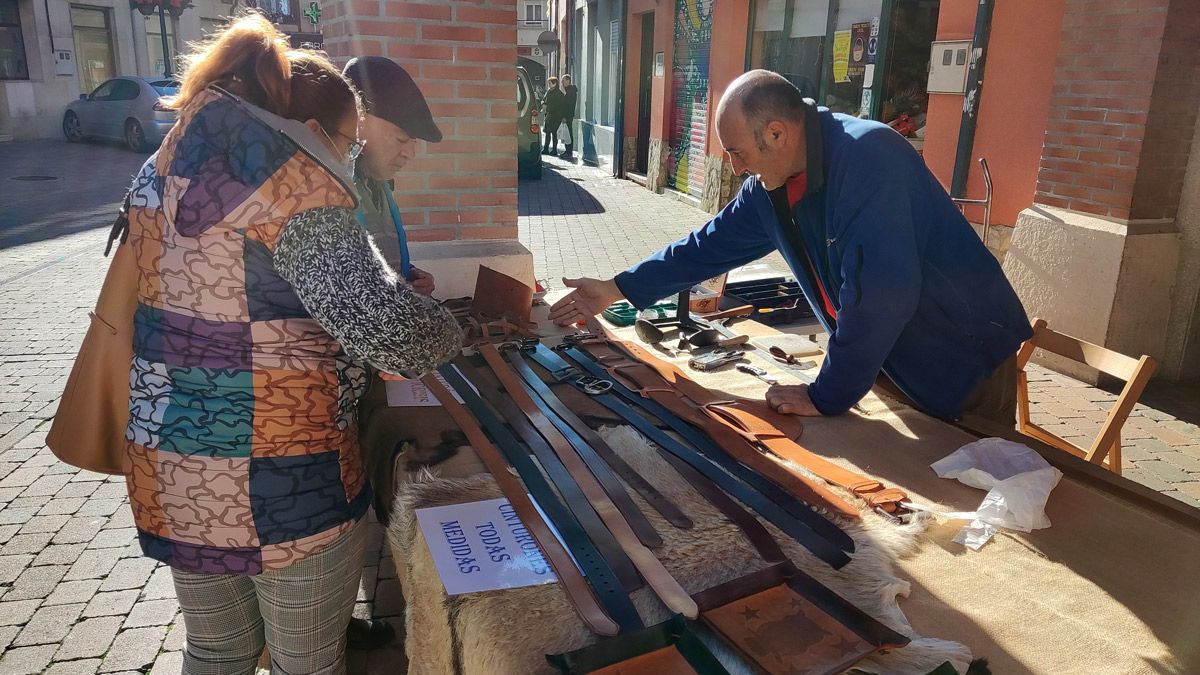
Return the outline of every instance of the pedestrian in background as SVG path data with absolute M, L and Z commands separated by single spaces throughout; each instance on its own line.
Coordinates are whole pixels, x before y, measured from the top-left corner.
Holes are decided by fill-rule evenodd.
M 244 14 L 192 55 L 174 106 L 180 119 L 135 179 L 130 191 L 128 245 L 133 247 L 139 278 L 124 468 L 140 544 L 145 555 L 169 565 L 187 629 L 183 674 L 252 675 L 265 644 L 275 673 L 344 674 L 346 631 L 356 597 L 366 533 L 363 517 L 372 499 L 359 456 L 355 402 L 368 383 L 364 361 L 390 372 L 426 372 L 458 352 L 461 336 L 452 315 L 399 279 L 379 258 L 356 218 L 351 164 L 360 151 L 358 102 L 352 87 L 323 56 L 307 50 L 289 50 L 287 37 L 260 14 Z
M 558 130 L 562 120 L 563 105 L 565 98 L 565 94 L 559 87 L 559 81 L 557 77 L 550 77 L 547 82 L 548 89 L 542 100 L 542 105 L 545 117 L 545 140 L 542 154 L 558 155 Z
M 578 88 L 573 84 L 571 75 L 567 74 L 562 77 L 563 90 L 564 96 L 561 109 L 562 121 L 572 133 L 572 141 L 566 144 L 564 151 L 559 157 L 568 161 L 573 161 L 574 140 L 573 135 L 573 121 L 575 117 L 578 100 Z

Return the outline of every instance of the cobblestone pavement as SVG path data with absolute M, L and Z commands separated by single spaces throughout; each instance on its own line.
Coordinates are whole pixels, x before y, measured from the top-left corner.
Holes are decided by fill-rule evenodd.
M 45 436 L 108 263 L 100 254 L 107 228 L 129 178 L 143 158 L 118 148 L 47 142 L 0 144 L 0 624 L 0 675 L 122 673 L 178 674 L 185 637 L 168 569 L 140 556 L 122 479 L 77 470 L 58 462 L 44 446 Z M 520 238 L 534 251 L 537 275 L 555 280 L 563 275 L 609 276 L 707 220 L 703 212 L 586 168 L 550 160 L 542 182 L 521 182 Z M 1181 499 L 1200 500 L 1200 429 L 1160 409 L 1140 405 L 1126 427 L 1128 476 Z M 1099 411 L 1116 397 L 1048 371 L 1035 370 L 1030 389 L 1042 423 L 1064 435 L 1085 437 L 1100 425 Z M 402 631 L 403 600 L 382 529 L 373 525 L 356 615 L 393 617 L 393 624 Z M 403 656 L 399 648 L 349 656 L 351 673 L 402 671 Z M 54 175 L 59 180 L 36 183 L 9 180 L 20 175 Z M 781 259 L 771 258 L 767 266 L 783 270 Z M 1178 398 L 1186 403 L 1195 392 L 1185 390 Z

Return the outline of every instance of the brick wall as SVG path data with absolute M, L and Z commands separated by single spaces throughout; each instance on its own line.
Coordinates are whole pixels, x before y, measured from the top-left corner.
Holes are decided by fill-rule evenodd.
M 380 55 L 390 57 L 404 67 L 420 86 L 445 137 L 441 143 L 428 143 L 397 179 L 395 196 L 404 214 L 405 226 L 411 241 L 439 241 L 461 239 L 517 239 L 516 114 L 516 0 L 443 0 L 424 2 L 389 0 L 321 0 L 326 51 L 341 64 L 354 55 Z
M 1195 0 L 1067 0 L 1035 202 L 1118 219 L 1154 219 L 1175 217 L 1200 100 L 1200 52 L 1194 45 L 1200 26 L 1200 3 Z M 1020 102 L 1014 100 L 1012 114 L 1020 114 Z

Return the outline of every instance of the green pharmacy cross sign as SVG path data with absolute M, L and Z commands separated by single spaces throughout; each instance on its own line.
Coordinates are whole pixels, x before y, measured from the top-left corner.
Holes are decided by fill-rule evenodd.
M 311 22 L 314 27 L 318 26 L 321 16 L 321 9 L 317 2 L 312 1 L 303 12 L 303 15 Z

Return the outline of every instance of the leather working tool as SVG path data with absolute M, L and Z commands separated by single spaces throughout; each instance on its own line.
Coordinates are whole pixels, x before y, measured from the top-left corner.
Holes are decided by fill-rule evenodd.
M 719 350 L 692 357 L 688 361 L 688 366 L 692 369 L 705 372 L 716 370 L 726 365 L 737 361 L 743 358 L 744 352 L 739 350 L 729 351 L 719 351 Z
M 747 575 L 696 594 L 703 621 L 767 675 L 830 675 L 843 672 L 878 649 L 902 647 L 910 643 L 908 638 L 888 628 L 813 579 L 788 561 Z
M 608 563 L 626 591 L 631 592 L 644 586 L 632 562 L 591 505 L 555 452 L 513 401 L 505 397 L 482 378 L 482 374 L 461 356 L 452 361 L 469 383 L 475 386 L 483 397 L 517 433 L 534 454 L 546 474 L 601 555 Z M 566 452 L 572 452 L 568 444 Z
M 529 532 L 535 539 L 557 577 L 569 600 L 590 630 L 601 635 L 616 635 L 622 630 L 633 630 L 643 625 L 635 608 L 619 582 L 579 527 L 561 505 L 532 462 L 522 462 L 517 452 L 507 460 L 515 466 L 524 466 L 529 473 L 522 476 L 525 485 L 508 471 L 508 463 L 484 433 L 472 415 L 432 373 L 420 379 L 464 433 Z M 587 580 L 580 572 L 571 556 L 551 531 L 526 492 L 526 487 L 539 498 L 539 503 L 565 541 L 572 542 L 571 547 L 581 567 L 586 570 Z M 461 395 L 464 401 L 474 401 L 477 408 L 482 408 L 481 402 L 451 367 L 443 366 L 439 371 Z
M 547 660 L 565 675 L 730 675 L 693 631 L 693 623 L 678 615 L 661 623 L 636 632 L 605 640 L 569 653 L 547 656 Z
M 641 543 L 596 479 L 553 426 L 520 381 L 515 371 L 507 366 L 493 346 L 484 346 L 481 351 L 497 377 L 519 407 L 548 441 L 580 489 L 646 581 L 667 607 L 673 611 L 694 618 L 696 609 L 688 594 L 662 565 L 650 550 Z
M 853 550 L 854 542 L 848 535 L 816 513 L 807 509 L 799 516 L 792 516 L 710 462 L 701 455 L 660 430 L 619 398 L 637 396 L 619 383 L 604 380 L 612 386 L 607 392 L 594 395 L 596 402 L 611 410 L 676 459 L 703 476 L 703 487 L 698 487 L 698 491 L 740 528 L 766 561 L 779 561 L 783 555 L 777 544 L 757 520 L 738 505 L 736 510 L 726 511 L 724 495 L 713 498 L 711 487 L 719 487 L 748 505 L 831 566 L 838 568 L 849 562 L 849 558 L 842 550 Z M 563 380 L 583 390 L 593 378 L 582 373 L 542 344 L 526 353 L 540 364 L 553 372 L 561 374 Z M 689 472 L 682 474 L 692 483 Z
M 613 475 L 617 474 L 641 494 L 648 503 L 676 528 L 692 528 L 692 520 L 650 484 L 611 449 L 606 442 L 571 411 L 520 358 L 514 359 L 510 351 L 508 358 L 510 364 L 549 411 L 548 418 L 567 439 L 603 486 L 645 545 L 655 547 L 661 545 L 661 539 Z
M 748 416 L 757 421 L 759 426 L 765 426 L 762 421 L 745 410 L 766 407 L 751 401 L 720 400 L 702 387 L 683 376 L 673 365 L 665 376 L 641 359 L 646 352 L 635 345 L 621 345 L 623 352 L 604 338 L 594 338 L 590 340 L 578 339 L 574 340 L 597 359 L 614 378 L 626 382 L 631 388 L 663 405 L 676 415 L 703 429 L 719 447 L 739 462 L 768 478 L 792 495 L 814 506 L 828 508 L 845 517 L 858 519 L 859 511 L 819 482 L 765 455 L 756 439 L 747 431 L 737 415 Z M 689 392 L 701 397 L 703 401 L 696 401 L 688 396 Z M 685 392 L 678 384 L 688 386 Z
M 769 374 L 765 369 L 749 364 L 737 364 L 735 369 L 741 372 L 749 374 L 757 378 L 766 383 L 771 385 L 778 384 L 778 380 Z
M 856 495 L 873 508 L 886 514 L 894 514 L 905 510 L 902 504 L 908 497 L 902 490 L 887 487 L 881 482 L 841 467 L 799 445 L 780 420 L 783 416 L 762 405 L 743 401 L 736 405 L 730 405 L 687 377 L 673 364 L 663 362 L 636 344 L 618 339 L 593 318 L 589 323 L 595 332 L 604 334 L 611 343 L 619 346 L 622 351 L 650 367 L 682 394 L 696 403 L 712 418 L 721 421 L 735 430 L 746 440 L 760 445 L 776 455 L 806 468 L 828 482 L 848 490 Z M 806 479 L 807 483 L 814 486 L 823 503 L 850 517 L 858 517 L 857 510 L 822 486 L 817 486 Z
M 707 459 L 761 493 L 768 501 L 794 516 L 801 517 L 812 511 L 810 507 L 759 473 L 736 461 L 699 428 L 686 421 L 653 399 L 635 392 L 609 373 L 593 356 L 575 347 L 569 341 L 563 345 L 563 352 L 587 372 L 595 377 L 608 379 L 613 382 L 613 391 L 631 404 L 644 410 L 667 426 Z

